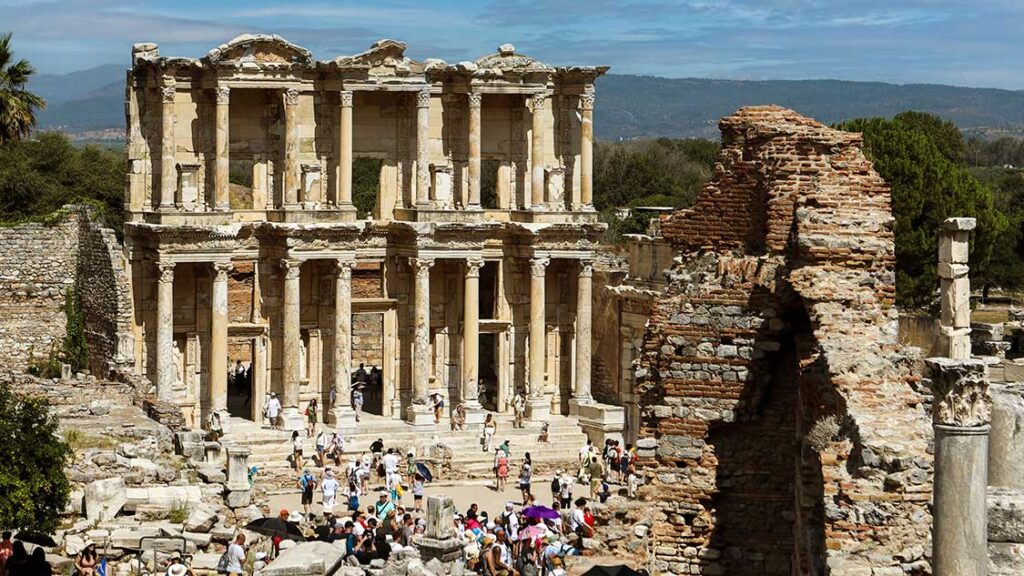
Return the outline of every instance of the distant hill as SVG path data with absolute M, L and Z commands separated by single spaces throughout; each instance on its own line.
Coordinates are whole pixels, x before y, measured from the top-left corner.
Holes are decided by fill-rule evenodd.
M 985 135 L 1024 135 L 1024 91 L 970 88 L 921 84 L 898 85 L 885 83 L 826 80 L 787 81 L 744 81 L 697 79 L 671 79 L 647 76 L 609 75 L 599 80 L 595 123 L 598 137 L 604 139 L 626 139 L 642 137 L 718 137 L 717 120 L 743 106 L 770 103 L 785 106 L 826 123 L 859 117 L 892 116 L 907 109 L 933 113 L 953 121 L 967 133 Z M 33 78 L 31 88 L 48 100 L 49 105 L 38 117 L 43 129 L 57 129 L 74 134 L 86 132 L 123 131 L 125 67 L 117 65 L 104 65 L 89 70 L 60 75 L 40 74 Z

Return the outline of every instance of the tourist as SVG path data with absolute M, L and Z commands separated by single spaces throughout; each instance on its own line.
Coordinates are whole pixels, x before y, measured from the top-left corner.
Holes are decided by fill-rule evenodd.
M 322 467 L 326 466 L 326 459 L 327 439 L 325 430 L 320 430 L 317 434 L 315 442 L 315 457 L 318 466 Z
M 500 519 L 503 526 L 514 543 L 519 540 L 519 518 L 514 509 L 514 504 L 508 501 L 505 505 L 505 509 L 500 516 Z
M 497 425 L 492 413 L 487 413 L 483 427 L 483 436 L 482 441 L 483 447 L 483 451 L 490 453 L 493 439 L 497 429 Z
M 258 473 L 258 466 L 250 466 L 247 472 L 247 478 L 250 491 L 254 488 L 254 484 L 255 478 Z
M 346 535 L 345 556 L 356 556 L 358 552 L 362 549 L 362 544 L 364 540 L 364 530 L 358 522 L 349 521 L 344 524 Z M 357 529 L 359 532 L 357 535 Z
M 361 385 L 357 384 L 352 388 L 351 395 L 351 402 L 355 415 L 355 420 L 359 423 L 364 400 L 362 389 Z
M 244 544 L 246 539 L 245 535 L 240 533 L 235 537 L 234 542 L 229 545 L 222 558 L 225 564 L 224 573 L 231 575 L 243 576 L 243 565 L 245 562 L 245 553 Z M 218 572 L 220 567 L 220 563 L 218 563 Z
M 383 457 L 384 445 L 382 438 L 377 438 L 370 446 L 370 451 L 373 457 L 372 467 L 376 468 L 380 462 L 381 458 Z
M 602 478 L 600 490 L 598 494 L 598 498 L 601 503 L 606 503 L 611 494 L 610 487 L 607 478 L 603 479 Z
M 282 424 L 280 417 L 281 410 L 282 408 L 280 402 L 275 393 L 271 393 L 265 408 L 265 414 L 270 424 L 272 429 L 280 429 Z
M 167 561 L 168 565 L 164 576 L 195 576 L 195 575 L 191 568 L 184 563 L 180 552 L 174 551 L 171 554 Z
M 46 559 L 46 555 L 45 550 L 41 547 L 36 547 L 33 551 L 28 562 L 28 569 L 24 574 L 27 576 L 52 576 L 52 568 L 50 564 Z M 11 576 L 22 576 L 19 574 L 15 574 Z
M 560 479 L 562 471 L 557 469 L 554 475 L 550 484 L 551 499 L 553 504 L 559 502 L 559 495 L 561 486 Z
M 401 545 L 408 546 L 412 544 L 413 536 L 415 532 L 415 522 L 412 515 L 407 513 L 408 514 L 404 514 L 401 528 L 399 531 L 399 541 Z
M 597 499 L 597 495 L 599 491 L 600 485 L 604 475 L 604 468 L 600 460 L 597 456 L 593 456 L 587 468 L 587 473 L 590 479 L 590 485 L 591 499 Z
M 523 428 L 526 408 L 526 399 L 524 393 L 518 393 L 513 397 L 512 406 L 514 415 L 513 428 Z
M 223 428 L 220 413 L 216 411 L 211 411 L 208 420 L 209 436 L 211 441 L 219 443 L 220 439 L 223 435 Z
M 632 444 L 627 443 L 624 450 L 619 459 L 619 475 L 620 483 L 625 483 L 628 481 L 629 471 L 634 458 L 634 454 Z
M 495 484 L 497 492 L 501 492 L 504 490 L 507 478 L 509 474 L 509 458 L 506 453 L 499 448 L 495 450 L 494 472 L 496 480 Z
M 310 518 L 313 517 L 312 509 L 313 499 L 313 494 L 318 482 L 315 478 L 307 468 L 300 477 L 298 482 L 301 492 L 301 503 L 304 514 Z
M 477 503 L 472 503 L 465 514 L 465 518 L 467 521 L 467 524 L 469 520 L 476 521 L 478 517 L 479 507 Z
M 460 403 L 453 410 L 451 416 L 451 431 L 459 431 L 464 430 L 466 418 L 466 410 L 464 405 Z
M 540 432 L 538 438 L 538 442 L 543 443 L 549 443 L 549 423 L 546 421 L 542 423 Z
M 366 383 L 368 379 L 368 375 L 363 363 L 360 363 L 358 369 L 354 372 L 353 377 L 353 383 Z
M 347 509 L 353 512 L 358 511 L 360 506 L 359 499 L 362 493 L 358 485 L 355 481 L 350 480 L 346 491 L 347 505 Z
M 585 468 L 590 461 L 593 455 L 593 447 L 592 440 L 588 438 L 584 446 L 579 450 L 579 461 L 581 470 L 585 469 Z M 582 478 L 583 474 L 581 472 L 580 477 Z
M 523 505 L 526 506 L 531 498 L 531 484 L 533 468 L 530 452 L 526 452 L 521 466 L 518 481 L 518 486 L 522 494 Z
M 5 565 L 7 560 L 11 555 L 13 551 L 12 531 L 4 531 L 2 534 L 2 540 L 0 540 L 0 576 L 4 576 L 5 572 Z
M 419 512 L 423 511 L 422 501 L 423 501 L 425 485 L 425 478 L 417 472 L 412 478 L 411 488 L 414 499 L 414 511 Z
M 364 453 L 357 464 L 356 475 L 360 483 L 362 492 L 364 493 L 368 491 L 368 481 L 370 476 L 371 466 L 371 456 L 365 453 Z
M 627 473 L 627 493 L 630 498 L 636 498 L 639 486 L 644 482 L 636 472 L 635 468 L 631 466 Z
M 494 535 L 495 540 L 492 546 L 491 555 L 493 559 L 492 567 L 493 573 L 497 576 L 508 575 L 515 576 L 515 571 L 512 565 L 512 557 L 507 534 L 502 528 L 495 528 Z
M 333 513 L 337 491 L 341 487 L 335 476 L 333 469 L 327 468 L 324 473 L 324 478 L 321 484 L 323 512 L 325 516 Z
M 390 474 L 397 473 L 400 461 L 401 460 L 398 454 L 396 454 L 394 448 L 388 448 L 386 453 L 381 459 L 384 469 L 384 476 L 386 477 Z
M 369 372 L 367 379 L 368 384 L 376 389 L 379 389 L 382 383 L 383 378 L 381 369 L 376 366 L 377 365 L 372 365 L 371 369 Z
M 345 450 L 346 443 L 342 435 L 336 432 L 332 434 L 329 447 L 331 455 L 335 462 L 335 466 L 341 467 L 341 458 Z
M 298 432 L 299 431 L 293 431 L 291 438 L 292 448 L 293 446 L 292 460 L 293 466 L 296 471 L 300 470 L 303 460 L 303 447 L 302 440 Z
M 395 506 L 393 502 L 389 500 L 389 494 L 385 491 L 379 492 L 379 499 L 372 508 L 374 514 L 379 521 L 385 520 L 389 514 L 395 512 Z
M 567 474 L 563 474 L 559 479 L 560 488 L 558 498 L 562 508 L 567 510 L 571 507 L 573 487 L 574 483 L 573 478 Z
M 305 411 L 305 415 L 307 418 L 307 437 L 311 438 L 314 437 L 315 432 L 318 420 L 318 413 L 319 413 L 317 400 L 315 398 L 310 400 Z
M 391 553 L 391 546 L 387 539 L 391 537 L 383 532 L 379 532 L 375 537 L 373 543 L 374 560 L 382 560 L 387 561 Z
M 77 556 L 74 564 L 78 576 L 94 576 L 96 567 L 99 562 L 95 541 L 87 540 L 83 549 Z M 7 569 L 8 573 L 16 576 L 17 572 L 13 563 L 18 554 L 18 547 L 21 546 L 21 554 L 26 565 L 28 562 L 28 556 L 22 543 L 18 541 L 14 543 L 14 552 L 11 558 L 8 562 Z
M 432 393 L 430 396 L 435 422 L 435 424 L 439 423 L 443 414 L 444 404 L 443 396 L 439 393 Z
M 416 463 L 416 457 L 414 448 L 410 447 L 407 451 L 406 458 L 406 475 L 410 477 L 410 478 L 417 473 L 418 469 Z
M 506 439 L 499 447 L 498 449 L 504 452 L 507 457 L 511 457 L 510 440 Z

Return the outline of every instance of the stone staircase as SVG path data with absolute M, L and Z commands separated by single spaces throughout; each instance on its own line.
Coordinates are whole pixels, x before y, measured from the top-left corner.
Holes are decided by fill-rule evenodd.
M 480 442 L 483 424 L 468 425 L 465 430 L 452 432 L 448 419 L 443 419 L 439 424 L 417 428 L 403 422 L 372 415 L 364 415 L 356 432 L 346 434 L 346 457 L 350 458 L 369 451 L 370 444 L 378 438 L 383 438 L 386 447 L 398 448 L 404 454 L 407 448 L 414 447 L 418 456 L 425 456 L 429 446 L 442 442 L 452 450 L 451 464 L 452 476 L 466 478 L 491 477 L 494 452 L 485 453 Z M 506 439 L 511 441 L 513 476 L 525 452 L 530 452 L 537 471 L 564 465 L 575 466 L 579 449 L 588 439 L 574 418 L 562 416 L 549 416 L 549 442 L 543 444 L 538 442 L 541 424 L 528 422 L 524 429 L 513 429 L 511 416 L 497 415 L 498 431 L 494 443 L 495 447 Z M 240 444 L 250 448 L 249 465 L 259 467 L 261 476 L 280 477 L 287 483 L 294 480 L 288 459 L 292 452 L 291 432 L 271 430 L 244 419 L 232 418 L 228 432 L 222 441 L 226 444 Z M 303 436 L 304 466 L 319 471 L 312 459 L 315 449 L 315 439 L 305 437 L 305 432 L 300 432 Z M 334 429 L 324 426 L 329 438 Z

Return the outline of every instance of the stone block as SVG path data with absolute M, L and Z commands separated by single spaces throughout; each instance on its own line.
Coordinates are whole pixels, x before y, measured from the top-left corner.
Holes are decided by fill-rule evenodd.
M 206 533 L 210 531 L 216 523 L 219 518 L 218 514 L 214 510 L 204 507 L 198 507 L 190 512 L 182 527 L 187 531 Z
M 970 280 L 966 277 L 951 279 L 940 279 L 940 294 L 941 320 L 943 325 L 958 328 L 968 328 L 970 324 Z
M 1009 543 L 989 542 L 988 545 L 989 567 L 989 576 L 1018 576 L 1024 573 L 1024 544 Z
M 226 502 L 227 506 L 233 509 L 248 507 L 252 501 L 252 492 L 248 490 L 235 490 L 228 493 L 226 497 Z
M 315 541 L 300 543 L 285 550 L 276 559 L 260 571 L 261 576 L 322 576 L 335 573 L 341 565 L 344 552 L 343 547 L 324 542 Z
M 86 517 L 90 520 L 108 520 L 114 518 L 127 503 L 127 494 L 124 479 L 119 477 L 97 480 L 86 485 L 84 492 L 84 502 Z
M 455 513 L 455 508 L 452 498 L 446 495 L 434 495 L 427 498 L 425 535 L 430 538 L 438 539 L 442 540 L 455 537 L 454 529 L 453 525 Z
M 954 233 L 940 233 L 939 240 L 939 262 L 962 264 L 968 263 L 969 249 L 969 237 L 967 232 L 956 232 Z
M 988 542 L 1024 543 L 1024 492 L 1016 490 L 990 488 L 988 495 Z
M 969 217 L 953 217 L 945 219 L 941 227 L 941 232 L 967 232 L 976 229 L 976 219 Z

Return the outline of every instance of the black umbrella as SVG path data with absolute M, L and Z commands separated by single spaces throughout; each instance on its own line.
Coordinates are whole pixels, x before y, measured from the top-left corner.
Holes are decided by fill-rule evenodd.
M 599 566 L 594 566 L 584 573 L 583 576 L 641 576 L 642 574 L 646 574 L 646 571 L 640 572 L 626 565 L 610 565 L 606 566 L 598 565 Z
M 263 535 L 297 541 L 306 541 L 306 537 L 297 525 L 291 522 L 285 521 L 278 518 L 266 517 L 252 521 L 243 528 Z
M 42 533 L 32 532 L 18 532 L 13 539 L 32 544 L 44 547 L 54 547 L 58 545 L 51 536 Z

